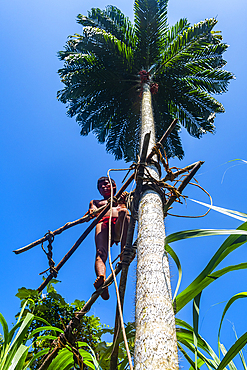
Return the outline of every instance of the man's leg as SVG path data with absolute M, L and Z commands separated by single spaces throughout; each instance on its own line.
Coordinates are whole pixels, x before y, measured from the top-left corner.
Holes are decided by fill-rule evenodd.
M 118 213 L 118 219 L 115 225 L 114 230 L 114 241 L 120 241 L 121 243 L 121 253 L 126 243 L 127 234 L 130 217 L 126 208 L 122 208 Z
M 95 270 L 97 278 L 94 284 L 95 289 L 97 289 L 104 283 L 106 276 L 106 268 L 105 263 L 107 259 L 108 253 L 108 225 L 102 222 L 101 222 L 96 225 L 95 239 L 96 247 L 96 251 Z M 105 289 L 101 295 L 104 300 L 108 300 L 109 299 L 109 295 L 108 288 L 105 288 Z

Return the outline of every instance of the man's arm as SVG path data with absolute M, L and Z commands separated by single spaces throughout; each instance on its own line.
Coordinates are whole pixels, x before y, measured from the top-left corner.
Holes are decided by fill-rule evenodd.
M 96 200 L 91 200 L 89 204 L 89 214 L 90 214 L 94 211 L 98 209 L 97 204 L 95 201 Z

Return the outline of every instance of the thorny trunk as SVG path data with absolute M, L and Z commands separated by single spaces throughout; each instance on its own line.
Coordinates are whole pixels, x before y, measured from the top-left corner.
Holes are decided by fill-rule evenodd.
M 152 190 L 149 190 L 144 192 L 139 205 L 138 226 L 137 269 L 136 300 L 136 332 L 134 362 L 135 364 L 135 370 L 161 370 L 165 369 L 174 370 L 178 368 L 177 344 L 176 339 L 175 320 L 172 302 L 170 280 L 169 264 L 167 255 L 164 250 L 165 231 L 163 217 L 163 211 L 161 198 L 159 194 Z M 149 151 L 155 143 L 155 132 L 150 89 L 148 84 L 144 84 L 143 89 L 141 120 L 142 120 L 141 139 L 142 144 L 145 133 L 151 131 L 151 135 L 149 147 Z M 157 179 L 159 176 L 155 167 L 150 165 L 149 172 Z

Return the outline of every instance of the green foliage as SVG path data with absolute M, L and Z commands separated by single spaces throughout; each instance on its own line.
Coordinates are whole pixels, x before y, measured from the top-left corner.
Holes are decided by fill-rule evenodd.
M 50 326 L 37 327 L 36 329 L 32 330 L 31 326 L 34 320 L 38 321 L 39 319 L 30 312 L 24 313 L 26 306 L 28 302 L 26 301 L 18 318 L 16 325 L 9 331 L 8 326 L 2 314 L 0 314 L 0 322 L 3 328 L 4 336 L 1 341 L 0 346 L 0 370 L 26 370 L 36 368 L 37 364 L 41 364 L 42 358 L 45 355 L 50 351 L 49 347 L 42 349 L 36 353 L 31 349 L 34 344 L 44 343 L 46 340 L 51 341 L 57 339 L 57 334 L 63 332 L 63 330 Z M 74 358 L 70 348 L 66 345 L 59 353 L 58 355 L 48 368 L 48 370 L 72 370 L 74 367 Z M 86 343 L 82 342 L 78 342 L 77 344 L 79 352 L 83 360 L 84 368 L 96 370 L 100 370 L 99 366 L 94 353 L 90 346 Z M 54 335 L 48 334 L 53 331 Z
M 218 341 L 220 344 L 220 334 L 221 328 L 223 321 L 224 318 L 226 313 L 232 304 L 237 300 L 242 298 L 246 298 L 247 296 L 247 292 L 242 292 L 237 294 L 232 297 L 231 298 L 227 303 L 224 309 L 220 323 L 218 335 Z
M 54 279 L 47 285 L 47 293 L 44 295 L 40 294 L 35 290 L 23 288 L 18 289 L 17 297 L 21 299 L 21 304 L 25 306 L 23 313 L 25 315 L 32 313 L 34 317 L 29 327 L 28 331 L 34 338 L 32 355 L 36 355 L 41 351 L 45 349 L 49 349 L 52 341 L 55 338 L 50 338 L 47 334 L 47 325 L 51 325 L 63 331 L 66 326 L 74 316 L 76 312 L 82 308 L 85 302 L 84 301 L 76 300 L 69 305 L 60 294 L 56 290 L 53 285 L 59 282 Z M 98 317 L 93 316 L 84 316 L 80 322 L 78 329 L 75 334 L 76 343 L 86 343 L 80 351 L 84 352 L 89 351 L 86 356 L 90 356 L 96 348 L 101 339 L 102 334 L 108 332 L 112 332 L 111 329 L 102 326 Z M 38 358 L 32 363 L 32 369 L 37 369 L 40 364 L 40 359 Z M 73 356 L 71 358 L 71 352 L 68 353 L 64 351 L 67 363 L 71 363 Z M 36 329 L 41 327 L 44 335 L 40 337 L 38 330 Z M 63 356 L 59 354 L 62 362 Z
M 102 368 L 104 370 L 109 370 L 110 368 L 110 360 L 111 354 L 113 350 L 113 343 L 107 343 L 104 341 L 97 345 L 96 350 L 99 360 L 99 364 Z M 117 341 L 117 344 L 119 344 L 118 361 L 118 369 L 116 370 L 123 370 L 127 368 L 128 368 L 128 360 L 126 351 L 123 338 L 122 332 L 121 332 Z M 129 348 L 131 356 L 133 357 L 134 355 L 134 351 L 135 329 L 135 324 L 133 323 L 127 323 L 125 326 L 125 330 Z
M 232 360 L 239 354 L 244 368 L 246 370 L 246 364 L 243 355 L 242 349 L 247 342 L 247 332 L 235 341 L 228 352 L 220 341 L 220 333 L 224 317 L 227 311 L 236 300 L 247 297 L 247 292 L 239 293 L 230 298 L 223 311 L 222 317 L 219 326 L 218 342 L 219 350 L 224 356 L 222 360 L 215 353 L 209 345 L 200 335 L 198 331 L 199 315 L 200 298 L 205 288 L 219 278 L 232 271 L 247 268 L 247 263 L 243 263 L 236 265 L 231 265 L 216 271 L 216 267 L 232 252 L 247 242 L 247 221 L 235 230 L 200 230 L 202 229 L 179 232 L 169 235 L 166 239 L 165 249 L 171 256 L 174 260 L 179 270 L 179 276 L 176 293 L 181 280 L 182 272 L 181 264 L 178 257 L 168 243 L 185 239 L 190 238 L 214 235 L 218 235 L 231 234 L 218 249 L 206 266 L 193 282 L 181 292 L 178 295 L 174 300 L 174 306 L 176 313 L 191 302 L 193 302 L 193 327 L 182 320 L 176 318 L 178 347 L 186 359 L 190 364 L 192 369 L 199 369 L 202 365 L 206 364 L 209 369 L 223 370 L 228 366 L 230 370 L 237 370 Z M 233 217 L 238 216 L 239 218 L 240 213 L 235 211 L 227 210 L 217 207 L 217 211 L 225 214 L 226 212 Z M 194 362 L 185 349 L 189 349 L 195 356 Z M 241 213 L 241 217 L 246 218 L 246 214 Z
M 24 313 L 26 306 L 27 302 L 25 302 L 22 309 L 20 314 L 19 314 L 17 322 L 14 326 L 9 332 L 9 329 L 7 323 L 2 314 L 0 312 L 0 322 L 2 326 L 4 335 L 1 339 L 0 348 L 0 370 L 25 370 L 29 369 L 34 361 L 48 352 L 50 348 L 47 348 L 34 355 L 35 354 L 30 355 L 29 351 L 32 344 L 30 346 L 30 340 L 34 344 L 32 329 L 31 331 L 31 326 L 35 317 L 34 315 L 29 312 L 25 315 Z M 52 330 L 54 334 L 55 333 L 61 330 L 47 325 L 46 329 L 47 332 Z M 42 332 L 44 328 L 38 327 L 36 329 L 37 337 L 35 341 L 39 340 L 39 336 L 38 333 Z M 55 339 L 56 336 L 47 335 L 43 335 L 43 340 L 47 340 L 47 337 Z
M 247 269 L 247 263 L 240 263 L 242 264 L 228 266 L 220 270 L 215 270 L 219 263 L 233 251 L 237 249 L 247 241 L 247 223 L 243 223 L 237 230 L 225 230 L 225 233 L 231 234 L 220 247 L 216 252 L 207 265 L 203 270 L 192 283 L 177 296 L 176 301 L 176 312 L 180 311 L 184 306 L 198 295 L 198 294 L 215 280 L 227 273 L 236 270 L 243 269 Z M 183 232 L 177 233 L 170 235 L 166 240 L 166 244 L 169 240 L 172 241 L 178 240 L 186 238 L 190 235 L 190 237 L 198 237 L 208 235 L 222 235 L 223 230 L 190 230 Z
M 134 25 L 118 8 L 108 5 L 104 11 L 93 7 L 87 16 L 78 15 L 77 22 L 83 26 L 81 35 L 70 36 L 63 51 L 58 52 L 65 65 L 58 71 L 65 88 L 58 92 L 58 99 L 69 106 L 68 115 L 74 116 L 81 127 L 81 135 L 88 135 L 92 130 L 100 143 L 106 142 L 106 150 L 114 154 L 116 159 L 135 160 L 139 151 L 141 85 L 139 72 L 144 69 L 150 73 L 150 83 L 158 83 L 158 93 L 153 96 L 153 103 L 157 138 L 161 137 L 174 117 L 178 117 L 180 122 L 168 138 L 165 148 L 168 156 L 183 157 L 183 151 L 179 135 L 180 125 L 184 126 L 191 135 L 199 138 L 205 133 L 214 131 L 213 123 L 215 114 L 225 111 L 222 105 L 211 95 L 225 93 L 229 82 L 233 77 L 232 73 L 222 70 L 226 63 L 222 56 L 228 47 L 222 40 L 220 32 L 213 30 L 217 22 L 214 18 L 190 25 L 186 19 L 180 19 L 172 28 L 167 23 L 167 12 L 168 0 L 134 0 Z
M 48 370 L 68 370 L 77 369 L 74 364 L 74 360 L 72 352 L 68 346 L 66 346 L 66 347 L 59 351 L 58 355 L 56 357 L 52 362 L 48 368 Z M 87 343 L 83 342 L 77 342 L 78 350 L 83 360 L 83 369 L 85 369 L 102 370 L 100 366 L 99 365 L 93 350 L 91 348 Z M 85 350 L 86 347 L 88 351 Z

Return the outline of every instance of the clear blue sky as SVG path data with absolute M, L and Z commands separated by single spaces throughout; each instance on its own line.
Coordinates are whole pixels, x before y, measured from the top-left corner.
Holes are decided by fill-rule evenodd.
M 65 45 L 67 36 L 82 31 L 75 21 L 78 12 L 84 14 L 92 7 L 103 8 L 110 3 L 100 0 L 87 2 L 77 1 L 46 0 L 26 1 L 10 0 L 1 2 L 0 8 L 1 16 L 1 72 L 0 77 L 1 133 L 0 137 L 1 235 L 1 276 L 0 285 L 1 299 L 0 310 L 11 325 L 19 308 L 19 301 L 15 296 L 19 287 L 37 288 L 42 281 L 38 273 L 47 268 L 46 257 L 39 246 L 17 257 L 12 251 L 38 239 L 46 233 L 82 216 L 87 211 L 89 200 L 98 197 L 96 179 L 105 174 L 109 168 L 122 168 L 127 166 L 122 162 L 115 162 L 113 157 L 105 153 L 104 146 L 98 144 L 93 136 L 80 137 L 78 123 L 66 116 L 66 107 L 56 100 L 56 92 L 62 87 L 57 71 L 62 65 L 55 54 Z M 219 97 L 227 112 L 217 116 L 215 122 L 217 129 L 216 135 L 208 134 L 200 140 L 191 138 L 186 132 L 182 132 L 185 157 L 183 161 L 171 160 L 170 164 L 181 167 L 199 160 L 206 161 L 197 178 L 212 196 L 215 205 L 247 212 L 246 185 L 247 165 L 240 162 L 226 163 L 230 160 L 238 158 L 247 160 L 246 145 L 246 34 L 247 30 L 246 19 L 247 6 L 245 0 L 230 2 L 219 0 L 170 0 L 168 17 L 171 25 L 182 17 L 187 17 L 192 24 L 206 18 L 217 17 L 218 21 L 217 30 L 222 30 L 224 41 L 230 45 L 225 57 L 228 62 L 226 68 L 235 74 L 236 80 L 232 81 L 228 93 Z M 234 294 L 246 290 L 247 272 L 236 272 L 215 282 L 203 293 L 200 332 L 211 345 L 216 349 L 218 323 L 225 303 Z M 61 271 L 58 278 L 63 281 L 57 288 L 69 303 L 77 299 L 87 300 L 92 294 L 94 278 L 94 241 L 92 233 Z M 203 268 L 224 238 L 213 237 L 176 243 L 174 247 L 181 260 L 184 275 L 182 288 L 187 286 Z M 170 217 L 166 220 L 167 233 L 194 228 L 236 228 L 240 222 L 212 211 L 206 218 L 193 220 Z M 247 329 L 245 315 L 247 303 L 243 300 L 234 304 L 226 318 L 222 333 L 223 342 L 228 349 L 234 339 L 231 322 L 235 325 L 239 337 Z M 54 258 L 57 264 L 86 227 L 81 225 L 56 237 L 54 244 Z M 113 326 L 116 300 L 113 285 L 110 291 L 112 298 L 108 302 L 98 301 L 91 310 L 92 314 L 98 315 L 103 323 Z M 134 320 L 135 278 L 135 267 L 132 266 L 129 277 L 124 321 Z M 193 215 L 203 213 L 204 209 L 189 202 L 175 207 L 174 213 Z M 233 264 L 246 261 L 246 245 L 226 259 L 226 264 Z M 112 2 L 133 20 L 133 2 L 116 0 Z M 191 187 L 185 193 L 197 200 L 207 201 L 205 195 Z M 191 322 L 191 307 L 181 312 L 180 317 Z M 177 276 L 176 269 L 171 263 L 172 284 L 175 284 Z M 112 174 L 120 188 L 122 173 Z M 182 361 L 182 366 L 186 369 L 187 365 Z

